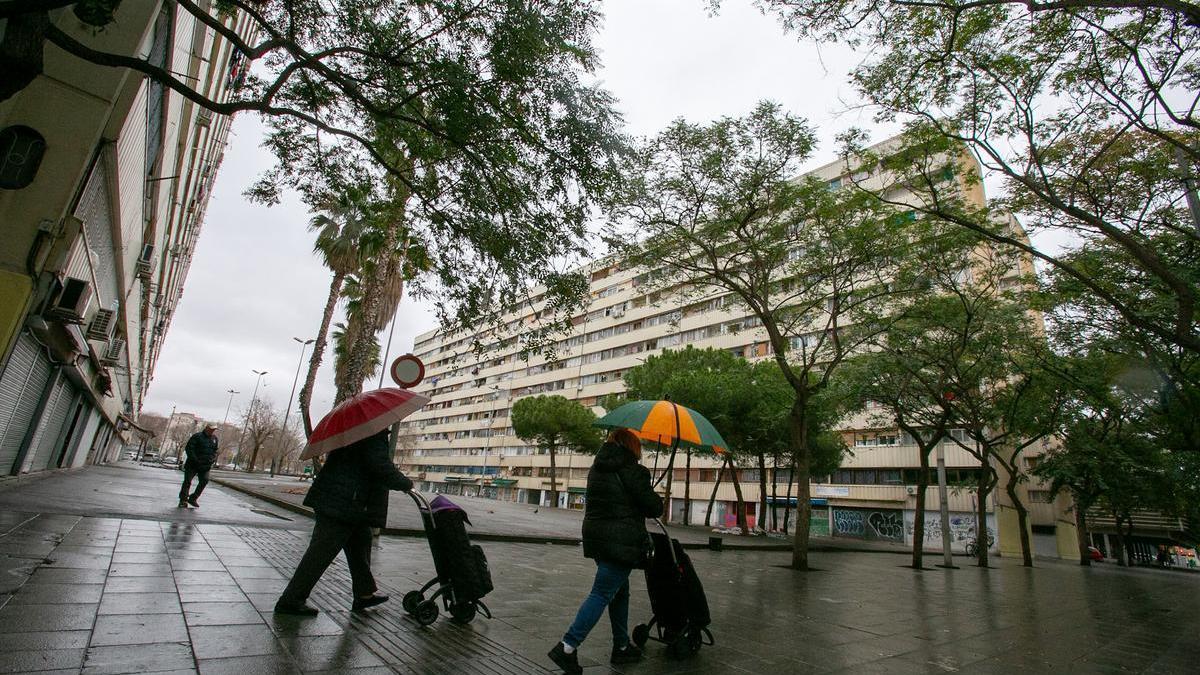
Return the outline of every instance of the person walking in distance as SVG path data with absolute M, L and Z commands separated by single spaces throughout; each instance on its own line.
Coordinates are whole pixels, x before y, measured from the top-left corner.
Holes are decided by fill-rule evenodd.
M 203 430 L 192 435 L 185 446 L 184 478 L 179 495 L 179 507 L 185 508 L 189 505 L 199 508 L 198 499 L 209 481 L 209 473 L 218 455 L 218 440 L 216 436 L 216 425 L 210 423 L 205 425 Z M 194 492 L 188 495 L 194 478 L 199 478 Z
M 319 611 L 306 604 L 309 595 L 324 572 L 340 552 L 344 553 L 350 571 L 353 597 L 351 610 L 358 611 L 386 602 L 389 596 L 376 594 L 377 587 L 370 568 L 370 551 L 372 543 L 372 528 L 386 526 L 389 490 L 411 491 L 413 483 L 393 465 L 388 438 L 388 430 L 332 451 L 316 477 L 303 503 L 314 510 L 315 521 L 309 545 L 291 579 L 274 607 L 274 613 L 301 616 L 315 616 Z
M 627 429 L 617 429 L 610 433 L 607 440 L 598 452 L 587 478 L 585 514 L 582 529 L 584 556 L 595 560 L 597 568 L 592 587 L 563 639 L 547 655 L 568 675 L 583 673 L 578 661 L 577 650 L 607 608 L 613 634 L 613 647 L 610 662 L 614 664 L 632 664 L 642 658 L 642 651 L 630 642 L 628 633 L 629 577 L 633 569 L 645 566 L 650 540 L 645 528 L 645 519 L 661 516 L 663 507 L 661 498 L 652 490 L 650 471 L 639 463 L 641 452 L 640 438 Z

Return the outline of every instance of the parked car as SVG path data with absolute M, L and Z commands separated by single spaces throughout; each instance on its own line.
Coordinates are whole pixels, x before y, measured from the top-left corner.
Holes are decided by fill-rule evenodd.
M 144 464 L 157 464 L 160 459 L 157 453 L 148 451 L 141 456 L 140 462 Z
M 172 469 L 177 469 L 182 465 L 178 457 L 165 457 L 160 462 L 162 466 Z
M 1088 546 L 1088 552 L 1090 559 L 1094 562 L 1104 562 L 1105 558 L 1099 549 L 1093 546 Z

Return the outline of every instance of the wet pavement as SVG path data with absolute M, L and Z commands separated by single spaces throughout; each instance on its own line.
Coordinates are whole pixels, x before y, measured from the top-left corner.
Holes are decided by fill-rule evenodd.
M 579 542 L 583 510 L 550 508 L 527 504 L 483 498 L 451 495 L 450 499 L 464 508 L 470 515 L 474 533 L 484 539 L 531 541 L 557 541 L 574 544 Z M 273 501 L 277 506 L 307 514 L 311 511 L 301 505 L 311 482 L 289 477 L 226 471 L 213 471 L 213 477 L 223 485 Z M 707 545 L 710 537 L 720 537 L 725 547 L 790 550 L 790 537 L 749 537 L 720 533 L 699 525 L 687 527 L 672 523 L 669 527 L 672 536 L 691 546 Z M 411 497 L 394 491 L 390 496 L 387 526 L 391 534 L 421 534 L 422 521 Z M 823 538 L 813 538 L 816 549 L 835 547 L 840 550 L 885 551 L 905 551 L 904 546 L 881 542 Z
M 311 601 L 323 614 L 312 619 L 273 616 L 269 611 L 308 540 L 301 517 L 288 529 L 250 509 L 272 510 L 214 485 L 196 512 L 155 506 L 177 474 L 155 469 L 94 467 L 2 489 L 0 499 L 0 672 L 129 673 L 133 672 L 278 673 L 331 671 L 357 673 L 545 673 L 551 665 L 544 655 L 566 627 L 587 590 L 593 566 L 575 546 L 484 542 L 497 589 L 485 599 L 494 615 L 460 627 L 443 618 L 422 629 L 399 608 L 399 596 L 433 576 L 427 543 L 416 538 L 382 536 L 373 555 L 378 582 L 396 600 L 362 614 L 349 613 L 349 573 L 340 559 L 319 583 Z M 685 662 L 667 660 L 660 645 L 651 644 L 646 662 L 616 670 L 605 663 L 611 643 L 604 620 L 580 650 L 587 673 L 1012 672 L 1191 672 L 1200 654 L 1200 576 L 1048 562 L 1031 571 L 1002 560 L 997 568 L 912 571 L 899 553 L 821 552 L 813 556 L 817 571 L 801 574 L 786 569 L 788 554 L 768 551 L 693 551 L 692 557 L 706 588 L 717 643 Z M 94 481 L 125 488 L 123 497 L 75 499 L 75 491 Z M 635 574 L 630 619 L 634 624 L 650 617 L 643 579 Z M 61 513 L 15 509 L 13 505 L 45 502 L 57 493 Z M 106 508 L 104 517 L 86 512 L 93 502 Z M 238 522 L 215 522 L 224 513 Z

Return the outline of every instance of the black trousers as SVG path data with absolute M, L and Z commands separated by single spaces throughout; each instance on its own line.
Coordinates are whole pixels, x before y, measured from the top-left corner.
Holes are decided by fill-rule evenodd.
M 353 597 L 363 597 L 373 594 L 377 589 L 370 567 L 370 554 L 372 542 L 371 528 L 366 524 L 350 523 L 317 514 L 310 542 L 292 578 L 279 599 L 280 603 L 296 605 L 304 603 L 320 578 L 340 552 L 344 552 L 351 576 Z
M 197 500 L 205 488 L 209 481 L 209 469 L 200 470 L 195 468 L 189 464 L 185 463 L 184 468 L 184 477 L 179 496 L 179 501 L 182 502 L 189 498 L 189 491 L 194 478 L 198 478 L 198 482 L 194 492 L 190 494 L 191 500 Z

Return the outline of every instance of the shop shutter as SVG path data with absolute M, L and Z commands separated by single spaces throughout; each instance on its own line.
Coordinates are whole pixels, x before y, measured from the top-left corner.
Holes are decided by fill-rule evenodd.
M 41 394 L 51 373 L 51 364 L 39 345 L 32 337 L 23 333 L 18 337 L 16 345 L 0 379 L 0 474 L 7 475 L 13 472 L 13 465 L 25 436 L 36 412 Z
M 60 376 L 55 383 L 46 404 L 38 431 L 31 444 L 29 454 L 30 458 L 26 465 L 31 473 L 46 469 L 57 456 L 57 451 L 61 446 L 63 437 L 72 415 L 76 398 L 76 390 L 65 376 Z

